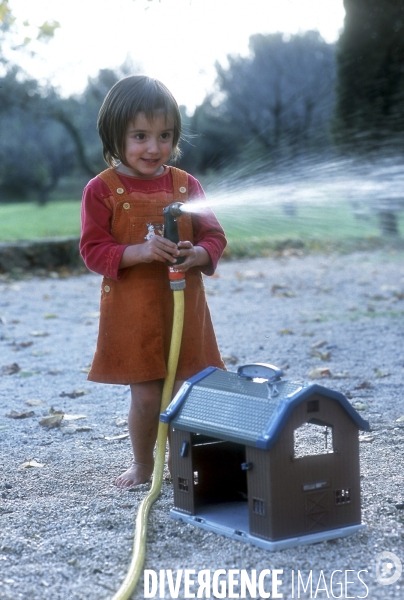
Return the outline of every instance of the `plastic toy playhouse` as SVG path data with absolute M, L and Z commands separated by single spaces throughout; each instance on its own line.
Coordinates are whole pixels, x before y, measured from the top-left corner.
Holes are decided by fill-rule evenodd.
M 186 382 L 160 419 L 171 424 L 172 463 L 174 490 L 174 508 L 171 512 L 172 517 L 227 536 L 271 550 L 353 534 L 363 526 L 361 522 L 358 430 L 369 430 L 369 425 L 353 408 L 344 395 L 320 385 L 281 380 L 282 371 L 270 365 L 254 364 L 240 367 L 237 373 L 208 368 Z

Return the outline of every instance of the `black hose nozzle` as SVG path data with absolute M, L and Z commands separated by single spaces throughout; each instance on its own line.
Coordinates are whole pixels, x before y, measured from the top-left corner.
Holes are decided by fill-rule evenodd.
M 184 211 L 183 210 L 183 203 L 179 202 L 175 202 L 167 206 L 163 211 L 165 215 L 167 211 L 168 212 L 174 217 L 178 217 L 182 215 Z
M 182 209 L 183 203 L 179 202 L 174 202 L 168 206 L 163 209 L 164 219 L 164 237 L 168 239 L 178 245 L 180 240 L 179 236 L 177 218 L 183 214 L 183 210 Z M 185 257 L 178 257 L 175 264 L 179 264 L 184 263 Z

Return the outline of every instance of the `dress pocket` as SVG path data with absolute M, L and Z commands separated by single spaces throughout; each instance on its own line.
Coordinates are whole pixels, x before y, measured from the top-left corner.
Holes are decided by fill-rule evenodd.
M 130 244 L 139 244 L 151 239 L 155 235 L 163 236 L 164 232 L 164 219 L 158 215 L 150 217 L 150 220 L 143 217 L 130 217 Z

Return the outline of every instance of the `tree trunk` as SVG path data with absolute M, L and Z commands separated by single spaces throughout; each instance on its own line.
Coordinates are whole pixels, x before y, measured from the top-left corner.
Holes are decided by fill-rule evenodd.
M 382 210 L 378 212 L 378 218 L 380 230 L 382 237 L 385 238 L 393 237 L 396 238 L 399 236 L 398 219 L 397 213 L 392 211 L 386 210 Z

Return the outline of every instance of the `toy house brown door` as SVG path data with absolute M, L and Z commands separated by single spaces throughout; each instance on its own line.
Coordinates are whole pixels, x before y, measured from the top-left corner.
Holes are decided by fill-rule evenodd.
M 306 525 L 307 533 L 314 531 L 318 531 L 329 527 L 330 494 L 330 490 L 325 490 L 314 492 L 307 494 L 304 499 L 305 507 Z

